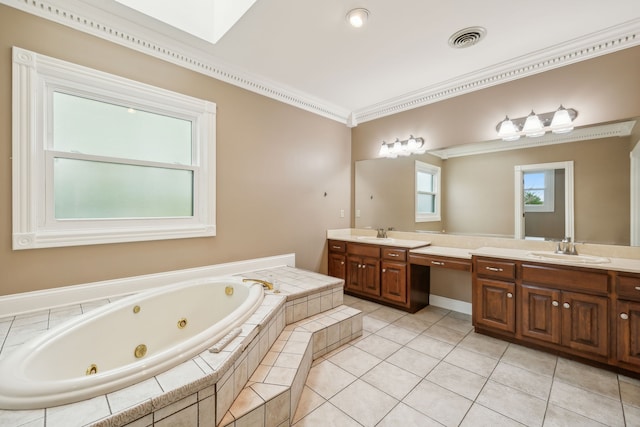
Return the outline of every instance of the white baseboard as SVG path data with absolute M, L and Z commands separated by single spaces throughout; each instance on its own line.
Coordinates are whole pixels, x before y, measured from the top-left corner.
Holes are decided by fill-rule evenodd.
M 0 317 L 21 314 L 45 309 L 134 293 L 144 290 L 181 281 L 213 276 L 225 276 L 281 266 L 295 267 L 295 253 L 276 256 L 200 267 L 124 278 L 62 287 L 50 289 L 0 296 Z
M 429 297 L 429 304 L 438 307 L 454 311 L 465 314 L 472 315 L 472 307 L 471 303 L 466 302 L 452 299 L 436 295 L 431 294 Z

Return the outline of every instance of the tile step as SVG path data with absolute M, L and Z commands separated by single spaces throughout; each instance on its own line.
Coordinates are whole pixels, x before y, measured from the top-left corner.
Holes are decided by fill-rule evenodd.
M 257 427 L 274 427 L 289 426 L 294 415 L 313 361 L 362 335 L 362 311 L 342 305 L 286 326 L 266 355 L 262 360 L 217 427 L 237 427 L 241 425 L 249 425 Z

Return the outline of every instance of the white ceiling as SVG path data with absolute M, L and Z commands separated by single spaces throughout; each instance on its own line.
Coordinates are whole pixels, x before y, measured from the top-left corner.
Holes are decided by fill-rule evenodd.
M 108 30 L 56 13 L 43 11 L 17 0 L 0 0 L 5 3 L 120 42 L 232 83 L 351 125 L 560 66 L 640 44 L 640 0 L 540 0 L 533 2 L 506 0 L 468 0 L 446 1 L 424 0 L 257 0 L 217 43 L 213 44 L 127 7 L 114 0 L 44 0 L 37 2 L 50 4 L 104 26 Z M 449 48 L 448 39 L 455 32 L 469 26 L 483 26 L 488 32 L 478 45 L 462 49 Z M 346 12 L 355 7 L 364 7 L 371 12 L 365 28 L 355 29 L 346 24 Z M 155 0 L 165 5 L 171 4 L 183 17 L 194 13 L 202 20 L 194 1 Z M 140 41 L 153 40 L 150 47 Z

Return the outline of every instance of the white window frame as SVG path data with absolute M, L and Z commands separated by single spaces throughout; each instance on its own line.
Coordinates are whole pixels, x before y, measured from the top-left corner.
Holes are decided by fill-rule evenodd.
M 415 179 L 414 183 L 415 187 L 415 222 L 432 222 L 441 220 L 441 168 L 437 166 L 416 160 L 415 163 Z M 418 197 L 420 193 L 418 191 L 418 172 L 427 173 L 433 175 L 434 183 L 434 192 L 429 194 L 435 195 L 435 212 L 433 213 L 418 212 Z
M 216 175 L 215 171 L 216 133 L 216 106 L 213 102 L 202 100 L 56 59 L 13 46 L 12 109 L 12 162 L 13 250 L 41 248 L 211 236 L 216 236 Z M 99 100 L 192 121 L 192 164 L 187 168 L 193 172 L 193 215 L 189 217 L 169 218 L 140 218 L 85 220 L 56 220 L 53 215 L 52 178 L 53 145 L 48 133 L 51 110 L 51 94 L 54 89 Z
M 546 169 L 544 170 L 532 170 L 523 172 L 523 177 L 528 173 L 544 173 L 544 199 L 542 204 L 538 205 L 524 205 L 524 212 L 555 212 L 555 170 L 551 169 Z

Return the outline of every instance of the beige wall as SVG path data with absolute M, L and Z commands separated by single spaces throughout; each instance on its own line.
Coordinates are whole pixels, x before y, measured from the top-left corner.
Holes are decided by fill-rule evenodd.
M 295 252 L 298 267 L 318 271 L 326 271 L 325 229 L 350 227 L 350 130 L 344 125 L 321 117 L 71 29 L 0 5 L 0 160 L 0 295 L 43 289 L 88 282 Z M 11 49 L 13 45 L 217 103 L 217 237 L 206 238 L 16 251 L 11 248 Z M 340 218 L 340 209 L 345 209 L 345 218 Z
M 404 139 L 411 134 L 425 138 L 427 150 L 462 144 L 497 139 L 495 126 L 506 114 L 514 118 L 527 116 L 533 107 L 539 113 L 554 111 L 561 104 L 578 110 L 579 114 L 575 121 L 575 126 L 583 126 L 640 116 L 640 46 L 624 50 L 456 97 L 418 108 L 360 124 L 352 132 L 352 156 L 354 161 L 376 157 L 382 140 L 392 141 L 396 138 Z

